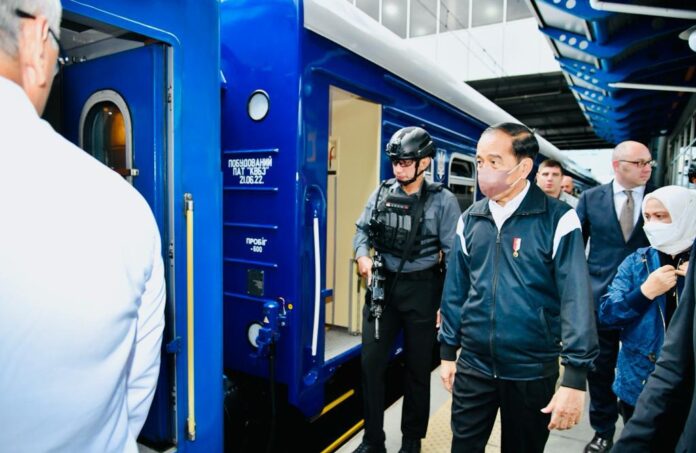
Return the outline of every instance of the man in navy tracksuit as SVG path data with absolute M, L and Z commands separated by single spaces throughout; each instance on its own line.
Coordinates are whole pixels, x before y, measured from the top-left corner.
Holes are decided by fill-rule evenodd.
M 533 168 L 533 160 L 538 151 L 538 143 L 531 131 L 520 124 L 505 123 L 487 128 L 477 146 L 477 174 L 480 189 L 487 197 L 475 203 L 460 218 L 452 251 L 450 255 L 441 307 L 441 374 L 445 387 L 453 392 L 452 412 L 453 452 L 483 452 L 499 409 L 502 413 L 502 452 L 542 452 L 551 429 L 567 429 L 579 422 L 584 404 L 586 375 L 598 350 L 592 298 L 579 220 L 574 210 L 564 203 L 546 196 L 543 191 L 526 179 Z M 555 392 L 559 354 L 565 369 L 561 387 Z M 455 352 L 461 347 L 458 359 Z

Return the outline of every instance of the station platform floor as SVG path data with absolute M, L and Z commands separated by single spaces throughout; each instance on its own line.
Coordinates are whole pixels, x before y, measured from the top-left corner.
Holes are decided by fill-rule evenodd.
M 431 399 L 430 418 L 427 435 L 422 444 L 422 453 L 446 453 L 450 451 L 451 441 L 450 414 L 451 394 L 442 387 L 438 368 L 431 373 Z M 592 439 L 594 433 L 589 423 L 589 394 L 586 394 L 586 406 L 580 423 L 571 430 L 561 431 L 552 431 L 545 449 L 545 453 L 582 453 L 585 445 Z M 400 399 L 386 410 L 385 415 L 386 448 L 388 453 L 397 453 L 401 445 L 401 438 L 400 425 L 402 405 L 402 400 Z M 500 452 L 500 423 L 497 419 L 486 449 L 486 453 L 495 453 Z M 336 451 L 340 453 L 350 453 L 360 444 L 363 434 L 362 430 Z M 623 425 L 622 420 L 618 419 L 615 440 L 619 438 Z

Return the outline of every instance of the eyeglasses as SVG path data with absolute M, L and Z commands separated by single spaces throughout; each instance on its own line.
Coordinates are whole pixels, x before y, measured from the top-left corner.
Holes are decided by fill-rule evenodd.
M 56 33 L 49 27 L 48 30 L 49 33 L 54 40 L 58 48 L 59 53 L 54 70 L 54 76 L 58 73 L 68 60 L 67 55 L 66 55 L 58 37 Z M 15 15 L 23 19 L 27 19 L 36 20 L 36 16 L 32 14 L 26 12 L 19 9 L 15 9 Z
M 656 167 L 657 163 L 655 160 L 644 161 L 642 160 L 637 161 L 623 160 L 619 160 L 619 162 L 623 162 L 632 164 L 639 168 L 643 169 L 646 165 L 652 168 Z
M 415 160 L 413 159 L 404 159 L 398 160 L 400 159 L 395 159 L 391 161 L 393 166 L 399 166 L 404 168 L 412 166 L 415 162 Z

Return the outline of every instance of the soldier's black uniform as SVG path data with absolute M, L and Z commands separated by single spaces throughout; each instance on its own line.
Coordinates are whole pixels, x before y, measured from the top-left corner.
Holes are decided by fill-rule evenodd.
M 458 217 L 461 213 L 455 196 L 439 184 L 425 183 L 415 194 L 407 195 L 396 178 L 383 182 L 370 197 L 363 213 L 356 223 L 357 229 L 353 242 L 356 258 L 369 255 L 371 246 L 382 256 L 386 279 L 383 283 L 385 302 L 379 323 L 379 341 L 375 337 L 375 322 L 366 303 L 363 313 L 362 352 L 361 358 L 365 416 L 365 434 L 362 445 L 356 451 L 383 452 L 385 437 L 383 428 L 386 367 L 398 333 L 403 329 L 405 366 L 404 399 L 402 418 L 403 451 L 408 451 L 407 444 L 419 444 L 420 439 L 425 437 L 429 415 L 430 383 L 430 368 L 436 336 L 436 313 L 439 307 L 442 279 L 441 263 L 451 249 Z M 435 150 L 427 133 L 419 128 L 406 128 L 396 133 L 389 144 L 400 138 L 398 149 L 387 147 L 387 151 L 394 160 L 431 156 L 411 151 L 405 145 L 409 138 L 422 139 L 424 134 L 430 147 L 424 151 L 430 153 Z M 397 274 L 408 239 L 408 230 L 418 224 L 409 254 L 397 279 Z M 412 216 L 419 198 L 426 196 L 419 221 Z

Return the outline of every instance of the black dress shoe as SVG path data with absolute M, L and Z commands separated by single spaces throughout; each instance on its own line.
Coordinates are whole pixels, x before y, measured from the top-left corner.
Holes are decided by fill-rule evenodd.
M 587 444 L 584 450 L 585 453 L 609 453 L 613 446 L 613 439 L 607 439 L 603 438 L 598 435 L 595 435 L 591 442 Z
M 403 438 L 401 447 L 398 453 L 421 453 L 421 439 L 413 439 Z
M 386 453 L 386 449 L 385 449 L 384 445 L 378 446 L 373 445 L 363 441 L 352 453 Z

